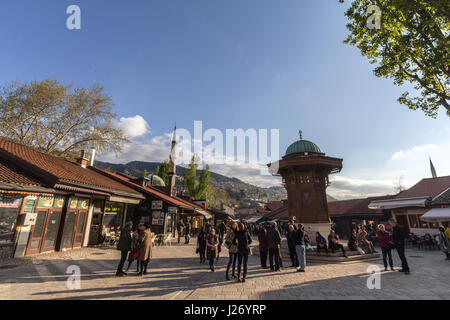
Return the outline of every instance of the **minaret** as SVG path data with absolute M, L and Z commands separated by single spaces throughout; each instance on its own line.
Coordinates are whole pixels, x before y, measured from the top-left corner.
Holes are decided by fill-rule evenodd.
M 430 167 L 431 172 L 432 176 L 432 178 L 437 178 L 437 174 L 434 166 L 432 162 L 431 157 L 429 157 Z
M 172 140 L 171 147 L 171 151 L 169 157 L 169 173 L 168 171 L 169 179 L 169 192 L 170 196 L 175 196 L 176 194 L 175 190 L 176 174 L 176 147 L 177 143 L 176 138 L 176 123 L 175 125 Z

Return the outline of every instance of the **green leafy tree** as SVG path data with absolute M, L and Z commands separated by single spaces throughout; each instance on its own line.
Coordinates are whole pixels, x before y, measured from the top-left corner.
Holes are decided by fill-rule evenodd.
M 167 185 L 169 185 L 169 175 L 170 165 L 168 161 L 166 160 L 165 160 L 157 167 L 155 171 L 155 175 L 159 176 L 164 182 Z
M 198 158 L 195 154 L 191 159 L 191 164 L 190 162 L 189 167 L 183 170 L 183 187 L 186 191 L 187 195 L 188 195 L 195 199 L 203 199 L 205 196 L 208 189 L 210 177 L 210 172 L 208 164 L 203 169 L 200 174 L 199 180 L 197 180 Z
M 114 120 L 116 116 L 112 111 L 112 99 L 105 94 L 102 87 L 95 85 L 89 89 L 80 87 L 75 88 L 71 85 L 63 85 L 55 80 L 46 79 L 42 81 L 33 81 L 29 83 L 14 82 L 0 87 L 0 135 L 16 142 L 30 146 L 46 153 L 70 158 L 75 154 L 79 154 L 79 150 L 95 147 L 98 152 L 111 151 L 119 154 L 122 150 L 123 144 L 129 141 L 124 135 L 121 129 L 114 125 Z
M 372 64 L 378 64 L 373 73 L 379 77 L 392 78 L 395 84 L 399 85 L 410 82 L 418 92 L 412 97 L 407 90 L 398 98 L 398 102 L 405 105 L 413 110 L 422 109 L 425 114 L 434 118 L 437 116 L 439 108 L 444 107 L 447 111 L 447 115 L 450 116 L 450 83 L 449 79 L 450 67 L 450 20 L 450 0 L 354 0 L 345 14 L 349 20 L 347 27 L 350 33 L 344 43 L 355 46 L 361 51 L 362 55 L 367 57 Z M 381 14 L 379 28 L 374 27 L 373 20 L 375 13 L 373 5 L 377 6 Z
M 203 169 L 200 174 L 198 186 L 197 190 L 197 194 L 198 198 L 202 198 L 205 197 L 207 191 L 209 186 L 210 174 L 210 169 L 208 165 L 206 165 Z

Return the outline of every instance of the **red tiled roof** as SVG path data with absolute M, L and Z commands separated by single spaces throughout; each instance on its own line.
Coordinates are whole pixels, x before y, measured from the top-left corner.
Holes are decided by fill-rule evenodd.
M 92 169 L 94 169 L 103 174 L 113 178 L 119 180 L 128 185 L 144 192 L 149 193 L 170 203 L 181 207 L 187 209 L 194 209 L 194 205 L 190 205 L 183 201 L 174 198 L 161 192 L 149 187 L 144 187 L 131 181 L 132 177 L 128 177 L 115 173 L 96 167 Z
M 18 167 L 11 163 L 6 161 L 0 163 L 0 182 L 14 184 L 30 186 L 43 186 L 42 182 L 36 177 L 24 171 Z
M 411 198 L 418 197 L 429 197 L 434 198 L 446 190 L 450 188 L 450 176 L 442 176 L 444 177 L 430 178 L 423 179 L 409 189 L 402 192 L 395 198 L 397 199 Z
M 269 213 L 264 214 L 264 218 L 271 219 L 269 220 L 282 219 L 289 219 L 288 206 L 289 205 L 285 204 L 284 205 L 273 211 L 267 212 Z
M 267 206 L 270 211 L 273 211 L 278 209 L 283 206 L 283 201 L 274 201 L 267 203 Z
M 369 203 L 376 200 L 385 200 L 394 198 L 396 196 L 390 195 L 385 196 L 377 197 L 372 197 L 360 199 L 340 200 L 336 201 L 328 202 L 328 206 L 329 216 L 334 215 L 334 216 L 338 215 L 365 214 L 381 214 L 384 212 L 381 210 L 374 210 L 368 208 Z
M 362 206 L 359 204 L 365 200 L 366 199 L 352 199 L 348 200 L 341 200 L 329 202 L 328 205 L 329 214 L 332 215 L 336 215 L 352 213 L 352 209 L 357 206 Z
M 271 212 L 265 209 L 266 208 L 259 207 L 257 209 L 256 207 L 256 212 L 260 214 L 265 214 L 263 213 Z
M 380 199 L 390 199 L 396 196 L 389 196 L 377 197 L 373 197 L 361 199 L 354 199 L 348 200 L 334 201 L 328 202 L 328 207 L 330 216 L 332 215 L 359 214 L 382 214 L 382 210 L 372 210 L 368 208 L 369 203 L 375 200 Z M 284 203 L 284 205 L 277 209 L 273 211 L 269 212 L 264 215 L 265 218 L 273 220 L 274 219 L 289 219 L 288 209 L 288 205 Z
M 0 156 L 14 162 L 19 166 L 43 179 L 49 184 L 53 186 L 56 182 L 63 183 L 75 183 L 90 187 L 104 189 L 112 191 L 119 191 L 138 196 L 141 195 L 131 188 L 92 170 L 87 168 L 83 168 L 77 164 L 64 159 L 39 152 L 29 147 L 0 138 Z

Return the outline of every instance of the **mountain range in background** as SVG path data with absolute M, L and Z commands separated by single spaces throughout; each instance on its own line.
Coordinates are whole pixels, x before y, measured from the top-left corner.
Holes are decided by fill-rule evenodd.
M 210 186 L 211 190 L 214 194 L 215 206 L 221 203 L 230 206 L 236 205 L 242 208 L 251 208 L 260 206 L 270 201 L 285 200 L 287 196 L 285 188 L 281 186 L 267 187 L 269 188 L 260 187 L 244 182 L 237 178 L 233 177 L 228 177 L 211 171 L 210 176 Z M 100 168 L 114 172 L 122 173 L 138 177 L 143 175 L 144 170 L 150 173 L 154 173 L 161 162 L 155 162 L 133 161 L 126 164 L 115 164 L 96 160 L 95 165 Z M 181 189 L 181 178 L 183 173 L 184 167 L 177 166 L 176 172 L 177 176 L 177 186 Z M 327 196 L 329 201 L 336 200 L 330 196 Z M 197 178 L 199 177 L 201 170 L 197 170 Z

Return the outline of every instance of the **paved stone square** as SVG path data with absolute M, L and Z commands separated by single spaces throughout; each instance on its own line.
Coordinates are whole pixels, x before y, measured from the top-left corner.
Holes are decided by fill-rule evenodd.
M 381 289 L 368 289 L 366 284 L 369 276 L 367 269 L 372 263 L 384 270 L 381 260 L 333 264 L 316 263 L 308 265 L 306 273 L 298 273 L 292 268 L 288 268 L 288 257 L 283 257 L 285 267 L 279 274 L 259 268 L 259 257 L 255 256 L 250 257 L 248 278 L 246 283 L 224 280 L 228 252 L 221 252 L 216 273 L 210 273 L 207 264 L 200 264 L 195 252 L 195 245 L 173 244 L 172 247 L 155 247 L 154 256 L 150 264 L 150 271 L 147 276 L 137 277 L 134 263 L 128 276 L 120 278 L 114 276 L 120 253 L 113 248 L 86 248 L 0 262 L 0 299 L 186 299 L 190 300 L 213 299 L 239 300 L 256 299 L 285 299 L 304 300 L 317 299 L 321 300 L 338 299 L 346 300 L 401 299 L 450 299 L 450 261 L 444 261 L 444 255 L 439 251 L 427 251 L 407 250 L 407 256 L 412 271 L 409 276 L 398 272 L 381 272 Z M 79 266 L 81 271 L 81 289 L 68 290 L 67 281 L 69 276 L 66 272 L 70 265 Z M 394 250 L 395 265 L 399 267 L 399 261 Z

